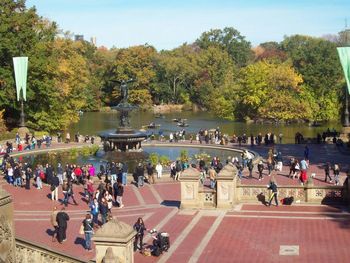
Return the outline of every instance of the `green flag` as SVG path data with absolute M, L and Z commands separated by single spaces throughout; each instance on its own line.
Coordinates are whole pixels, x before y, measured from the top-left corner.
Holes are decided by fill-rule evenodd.
M 16 84 L 17 98 L 18 102 L 20 99 L 20 92 L 22 89 L 23 98 L 26 102 L 26 91 L 27 73 L 28 61 L 28 57 L 15 57 L 13 58 L 15 77 Z
M 350 94 L 350 47 L 339 47 L 338 49 L 337 47 L 338 54 L 340 58 L 340 59 L 347 85 L 349 94 Z

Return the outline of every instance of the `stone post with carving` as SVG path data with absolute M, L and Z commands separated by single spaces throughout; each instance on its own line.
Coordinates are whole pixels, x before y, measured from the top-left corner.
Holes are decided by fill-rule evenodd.
M 133 244 L 136 233 L 136 231 L 129 225 L 116 219 L 112 219 L 105 224 L 99 229 L 97 230 L 92 239 L 94 242 L 96 249 L 96 263 L 105 263 L 109 262 L 120 263 L 118 262 L 127 263 L 133 263 L 134 259 Z
M 15 236 L 13 220 L 13 208 L 12 199 L 10 195 L 0 186 L 0 262 L 12 263 L 16 263 L 15 256 Z
M 181 188 L 181 203 L 180 208 L 183 209 L 192 208 L 194 209 L 199 208 L 200 204 L 199 195 L 199 184 L 200 172 L 196 169 L 191 167 L 183 171 L 179 179 L 180 180 Z
M 237 168 L 232 163 L 226 164 L 217 176 L 217 181 L 216 185 L 217 189 L 217 208 L 227 209 L 228 208 L 232 208 L 237 199 L 237 188 L 236 190 L 237 184 Z

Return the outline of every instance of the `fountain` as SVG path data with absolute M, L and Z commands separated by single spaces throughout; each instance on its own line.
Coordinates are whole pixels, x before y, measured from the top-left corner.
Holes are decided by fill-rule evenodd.
M 126 153 L 122 155 L 142 157 L 138 153 L 142 153 L 141 142 L 147 138 L 147 134 L 139 131 L 136 131 L 130 127 L 129 112 L 137 108 L 137 106 L 128 103 L 128 88 L 127 84 L 135 80 L 131 79 L 126 81 L 125 80 L 119 81 L 120 85 L 120 90 L 122 98 L 121 102 L 116 106 L 111 108 L 118 110 L 120 114 L 119 117 L 119 126 L 115 132 L 105 131 L 99 134 L 103 143 L 104 150 L 106 153 L 111 152 L 117 152 Z

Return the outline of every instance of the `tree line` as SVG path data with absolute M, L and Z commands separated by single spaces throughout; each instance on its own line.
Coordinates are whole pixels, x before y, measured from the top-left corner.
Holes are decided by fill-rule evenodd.
M 123 48 L 98 48 L 86 41 L 73 41 L 71 35 L 59 29 L 56 23 L 40 16 L 34 7 L 27 8 L 24 0 L 3 0 L 0 4 L 0 106 L 8 127 L 15 126 L 15 122 L 19 119 L 20 105 L 16 100 L 16 94 L 12 58 L 16 56 L 29 56 L 27 100 L 25 106 L 28 127 L 38 130 L 55 131 L 65 129 L 71 124 L 79 120 L 79 111 L 97 111 L 106 106 L 116 105 L 121 97 L 115 80 L 134 78 L 136 80 L 130 87 L 129 98 L 131 102 L 147 108 L 155 104 L 166 103 L 183 104 L 190 107 L 194 104 L 205 110 L 211 111 L 219 117 L 231 120 L 268 119 L 282 121 L 327 121 L 340 119 L 345 83 L 337 54 L 336 47 L 342 44 L 342 35 L 322 38 L 300 35 L 286 36 L 282 42 L 266 42 L 255 47 L 238 31 L 231 27 L 215 29 L 202 33 L 194 43 L 186 43 L 172 50 L 158 50 L 148 44 Z

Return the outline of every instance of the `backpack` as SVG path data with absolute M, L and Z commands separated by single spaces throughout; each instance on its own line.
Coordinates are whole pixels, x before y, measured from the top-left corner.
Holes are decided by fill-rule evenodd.
M 43 180 L 45 179 L 45 173 L 42 171 L 40 171 L 39 174 L 40 179 Z

